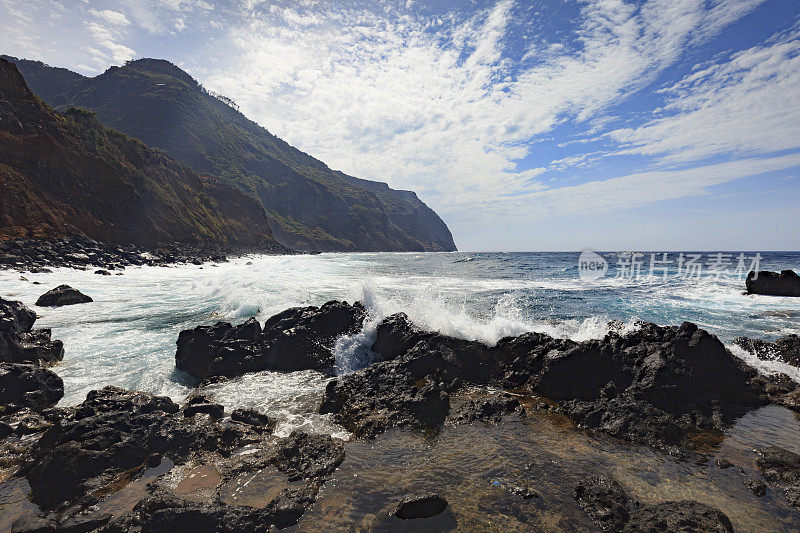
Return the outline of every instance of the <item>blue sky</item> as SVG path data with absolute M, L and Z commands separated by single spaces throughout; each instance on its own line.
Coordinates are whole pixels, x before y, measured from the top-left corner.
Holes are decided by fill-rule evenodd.
M 159 57 L 177 63 L 209 88 L 234 99 L 246 115 L 294 145 L 347 173 L 413 190 L 447 221 L 461 250 L 692 249 L 771 250 L 800 248 L 800 2 L 793 0 L 528 1 L 398 2 L 147 0 L 108 1 L 0 0 L 0 51 L 95 75 L 110 66 L 136 57 Z

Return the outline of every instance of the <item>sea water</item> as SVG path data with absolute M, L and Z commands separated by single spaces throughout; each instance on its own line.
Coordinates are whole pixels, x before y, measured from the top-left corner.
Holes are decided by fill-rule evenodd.
M 174 366 L 176 340 L 181 330 L 218 321 L 238 323 L 254 315 L 261 321 L 289 307 L 321 304 L 332 299 L 363 302 L 370 314 L 363 331 L 336 342 L 337 373 L 350 373 L 369 363 L 376 325 L 387 315 L 403 311 L 420 327 L 492 345 L 503 337 L 533 331 L 579 340 L 603 337 L 613 320 L 632 330 L 642 320 L 665 325 L 691 321 L 719 336 L 732 352 L 765 373 L 784 372 L 800 383 L 800 370 L 782 363 L 763 361 L 729 343 L 740 335 L 769 340 L 800 331 L 800 299 L 743 294 L 745 281 L 737 277 L 707 274 L 685 277 L 675 271 L 632 279 L 618 275 L 616 254 L 602 254 L 611 264 L 608 273 L 597 280 L 582 280 L 578 272 L 578 253 L 458 253 L 377 253 L 239 257 L 225 263 L 163 267 L 129 267 L 120 275 L 103 276 L 87 271 L 62 268 L 40 274 L 0 271 L 0 297 L 22 301 L 41 315 L 35 327 L 49 327 L 65 346 L 65 359 L 53 369 L 64 379 L 65 393 L 60 406 L 82 403 L 88 391 L 109 385 L 167 395 L 180 402 L 190 390 L 191 380 Z M 278 435 L 297 429 L 344 434 L 325 417 L 315 414 L 328 376 L 312 371 L 285 374 L 262 372 L 214 385 L 207 390 L 228 409 L 250 406 L 279 418 Z M 34 307 L 37 296 L 63 282 L 93 297 L 94 303 L 56 308 Z M 762 270 L 800 269 L 800 253 L 761 253 Z

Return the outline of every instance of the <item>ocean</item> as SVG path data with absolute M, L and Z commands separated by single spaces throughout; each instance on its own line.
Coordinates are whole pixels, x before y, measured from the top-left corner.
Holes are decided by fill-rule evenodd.
M 109 385 L 167 395 L 180 402 L 192 388 L 187 376 L 174 368 L 175 342 L 181 330 L 222 320 L 237 324 L 254 315 L 261 321 L 289 307 L 321 304 L 332 299 L 363 302 L 370 314 L 363 332 L 339 340 L 336 347 L 337 373 L 353 372 L 368 363 L 376 325 L 387 315 L 404 311 L 417 326 L 451 335 L 492 344 L 504 337 L 532 331 L 579 340 L 603 337 L 614 320 L 617 327 L 633 329 L 640 320 L 665 325 L 691 321 L 719 336 L 734 353 L 763 372 L 784 372 L 800 383 L 800 370 L 776 361 L 761 361 L 730 343 L 739 335 L 768 340 L 800 331 L 800 299 L 744 295 L 744 280 L 732 274 L 740 252 L 731 253 L 731 263 L 723 274 L 707 266 L 713 254 L 702 253 L 703 270 L 678 269 L 680 252 L 659 253 L 657 259 L 673 261 L 650 276 L 650 254 L 642 256 L 641 277 L 632 276 L 621 254 L 599 253 L 609 263 L 605 275 L 594 280 L 581 278 L 577 253 L 368 253 L 239 257 L 225 263 L 166 267 L 128 267 L 123 275 L 101 276 L 88 271 L 59 268 L 50 273 L 0 272 L 0 296 L 22 301 L 42 315 L 35 326 L 52 328 L 54 338 L 65 342 L 65 358 L 54 370 L 64 379 L 65 395 L 59 405 L 74 405 L 83 401 L 88 391 Z M 276 433 L 283 436 L 296 429 L 346 436 L 345 431 L 315 412 L 329 377 L 314 371 L 285 374 L 267 372 L 248 375 L 206 388 L 227 409 L 252 406 L 279 419 Z M 50 309 L 33 307 L 39 295 L 64 282 L 93 297 L 94 303 Z M 759 267 L 765 270 L 800 269 L 800 252 L 761 252 Z M 756 254 L 745 253 L 748 266 Z

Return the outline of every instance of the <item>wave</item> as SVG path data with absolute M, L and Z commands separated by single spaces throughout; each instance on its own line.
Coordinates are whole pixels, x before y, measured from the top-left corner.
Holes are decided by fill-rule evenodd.
M 368 315 L 362 330 L 355 334 L 339 338 L 334 349 L 338 374 L 347 374 L 362 368 L 375 360 L 375 356 L 369 348 L 374 342 L 380 321 L 393 314 L 402 312 L 419 328 L 466 340 L 477 341 L 492 346 L 504 337 L 517 336 L 530 332 L 544 333 L 553 337 L 564 338 L 580 341 L 604 337 L 609 331 L 611 320 L 605 315 L 596 315 L 581 319 L 536 319 L 529 315 L 520 292 L 505 293 L 497 302 L 489 314 L 483 317 L 469 306 L 466 299 L 454 299 L 450 294 L 434 284 L 407 292 L 390 295 L 385 289 L 381 290 L 373 281 L 368 281 L 351 292 L 348 299 L 362 302 L 367 310 Z M 636 328 L 636 319 L 622 325 L 622 332 L 631 331 Z
M 787 374 L 795 383 L 800 383 L 800 369 L 796 367 L 780 361 L 774 360 L 767 360 L 759 358 L 756 354 L 737 345 L 733 344 L 725 345 L 731 353 L 761 373 L 768 376 L 780 374 Z

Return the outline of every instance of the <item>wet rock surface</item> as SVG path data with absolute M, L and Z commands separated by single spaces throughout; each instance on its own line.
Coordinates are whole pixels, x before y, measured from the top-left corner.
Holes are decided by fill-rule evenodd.
M 93 302 L 92 298 L 67 285 L 61 285 L 40 296 L 36 301 L 36 305 L 42 307 L 57 307 L 69 305 L 73 305 Z
M 61 531 L 92 531 L 101 527 L 103 531 L 163 531 L 167 528 L 200 531 L 268 531 L 272 527 L 285 527 L 296 522 L 311 503 L 325 480 L 345 460 L 342 443 L 327 436 L 314 436 L 296 432 L 285 438 L 276 438 L 262 430 L 266 422 L 255 413 L 238 414 L 246 422 L 218 419 L 201 411 L 185 417 L 186 408 L 209 405 L 203 402 L 188 403 L 184 410 L 167 398 L 110 387 L 89 393 L 85 402 L 74 408 L 55 410 L 49 414 L 49 422 L 37 430 L 41 436 L 27 449 L 21 450 L 21 465 L 16 475 L 26 479 L 30 487 L 30 500 L 38 506 L 39 514 L 25 516 L 13 525 L 15 530 L 43 527 Z M 208 498 L 235 481 L 239 491 L 262 472 L 272 469 L 273 493 L 258 504 L 237 505 L 223 502 L 219 496 Z M 137 479 L 147 479 L 149 471 L 161 476 L 179 467 L 170 465 L 181 465 L 184 480 L 176 486 L 165 482 L 141 486 L 140 492 L 128 491 Z M 106 502 L 115 500 L 118 494 L 128 494 L 120 501 L 129 501 L 128 512 L 111 514 L 106 511 L 120 507 Z M 215 475 L 192 475 L 191 471 L 204 468 Z M 252 448 L 248 454 L 238 453 L 246 447 Z
M 733 343 L 746 350 L 756 355 L 759 359 L 771 361 L 776 360 L 795 366 L 800 367 L 800 336 L 791 333 L 790 335 L 780 338 L 773 342 L 764 341 L 759 339 L 752 339 L 745 337 L 739 337 L 733 340 Z
M 64 396 L 63 380 L 52 371 L 29 364 L 0 363 L 0 415 L 11 414 L 24 408 L 35 410 L 41 410 L 54 405 Z
M 64 353 L 63 343 L 58 340 L 51 340 L 51 329 L 32 329 L 36 319 L 36 314 L 20 302 L 7 300 L 0 298 L 0 361 L 11 363 L 28 363 L 38 365 L 50 365 L 62 360 Z
M 465 411 L 451 413 L 446 396 L 466 384 L 478 385 L 493 384 L 506 389 L 523 389 L 556 402 L 558 408 L 584 427 L 598 429 L 616 437 L 671 451 L 687 446 L 693 432 L 722 429 L 751 409 L 767 403 L 765 384 L 752 369 L 731 354 L 717 338 L 689 323 L 669 328 L 645 323 L 636 331 L 625 334 L 611 332 L 602 339 L 578 343 L 537 333 L 503 339 L 494 347 L 419 330 L 400 314 L 387 318 L 379 327 L 372 349 L 382 361 L 330 383 L 321 406 L 321 413 L 332 413 L 336 421 L 358 436 L 373 436 L 389 427 L 411 425 L 430 428 L 442 423 L 449 413 L 452 420 L 488 419 L 510 407 L 467 405 L 457 407 Z
M 746 279 L 746 288 L 748 293 L 765 295 L 778 296 L 800 297 L 800 276 L 792 270 L 782 270 L 780 273 L 769 271 L 750 272 Z
M 784 491 L 790 503 L 796 508 L 800 509 L 800 455 L 775 446 L 759 449 L 760 456 L 757 460 L 757 466 L 764 477 L 771 485 Z
M 575 489 L 575 498 L 583 509 L 598 525 L 603 531 L 640 532 L 657 532 L 670 531 L 693 532 L 733 532 L 733 527 L 728 517 L 717 509 L 702 503 L 688 500 L 663 502 L 655 505 L 646 505 L 629 497 L 621 486 L 611 476 L 591 476 L 577 485 Z
M 320 307 L 314 306 L 288 309 L 268 319 L 263 327 L 253 318 L 235 327 L 222 321 L 212 326 L 202 326 L 181 332 L 177 342 L 176 367 L 185 371 L 198 380 L 216 377 L 232 377 L 251 372 L 268 370 L 286 372 L 312 369 L 319 370 L 330 368 L 334 363 L 333 347 L 338 336 L 354 333 L 361 329 L 365 316 L 365 310 L 359 302 L 351 305 L 346 302 L 332 301 Z

